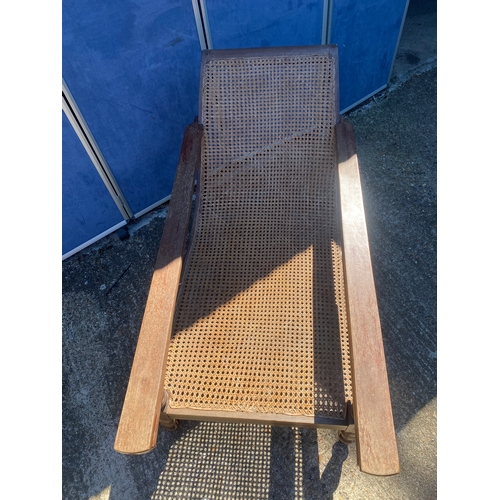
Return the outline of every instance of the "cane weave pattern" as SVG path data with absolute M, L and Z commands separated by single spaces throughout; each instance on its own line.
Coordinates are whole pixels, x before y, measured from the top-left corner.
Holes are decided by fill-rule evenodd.
M 348 337 L 342 261 L 337 214 L 334 133 L 334 64 L 328 56 L 296 55 L 279 57 L 253 57 L 211 60 L 203 67 L 202 120 L 205 128 L 199 195 L 199 207 L 178 298 L 167 364 L 165 387 L 171 392 L 170 406 L 174 408 L 277 413 L 291 415 L 316 415 L 344 418 L 346 401 L 352 399 Z

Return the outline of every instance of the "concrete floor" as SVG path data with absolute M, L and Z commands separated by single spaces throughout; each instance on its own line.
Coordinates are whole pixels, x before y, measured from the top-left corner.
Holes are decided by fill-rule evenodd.
M 408 26 L 410 31 L 403 34 L 390 87 L 361 107 L 345 115 L 355 128 L 372 254 L 401 463 L 401 474 L 383 479 L 358 472 L 354 445 L 346 446 L 337 441 L 336 432 L 264 426 L 184 422 L 174 434 L 160 429 L 157 448 L 149 454 L 135 457 L 121 456 L 112 449 L 167 207 L 160 208 L 132 225 L 130 239 L 121 242 L 114 234 L 63 262 L 63 446 L 62 497 L 66 500 L 221 499 L 436 499 L 436 71 L 435 44 L 428 43 L 436 14 L 410 5 Z M 426 15 L 424 43 L 417 45 L 419 24 Z

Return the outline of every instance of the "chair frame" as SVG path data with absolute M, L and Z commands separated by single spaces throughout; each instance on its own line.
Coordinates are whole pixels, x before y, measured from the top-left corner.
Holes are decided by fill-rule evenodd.
M 203 138 L 203 125 L 195 121 L 186 128 L 180 154 L 177 172 L 145 311 L 115 443 L 115 451 L 126 454 L 146 453 L 155 447 L 159 424 L 172 430 L 176 428 L 176 420 L 227 421 L 335 429 L 340 432 L 340 439 L 347 443 L 355 439 L 359 467 L 364 472 L 377 475 L 390 475 L 399 473 L 399 462 L 379 315 L 369 247 L 358 162 L 352 126 L 340 118 L 338 96 L 338 51 L 335 45 L 322 46 L 248 49 L 212 50 L 203 51 L 201 67 L 214 58 L 327 53 L 334 59 L 336 66 L 336 114 L 337 188 L 339 192 L 343 256 L 353 387 L 353 407 L 349 405 L 346 418 L 342 420 L 316 416 L 295 416 L 271 414 L 251 414 L 243 412 L 178 409 L 171 408 L 168 403 L 169 396 L 164 387 L 164 378 L 178 288 L 181 277 L 187 231 L 189 225 L 195 181 L 199 175 L 201 146 Z M 201 117 L 202 78 L 200 78 L 200 113 Z

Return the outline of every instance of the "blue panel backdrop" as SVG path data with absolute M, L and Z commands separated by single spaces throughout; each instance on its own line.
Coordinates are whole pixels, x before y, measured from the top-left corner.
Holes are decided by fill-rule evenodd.
M 222 0 L 206 0 L 206 5 L 213 45 L 214 49 L 261 47 L 272 46 L 316 45 L 321 43 L 323 6 L 323 0 L 250 0 L 236 0 L 229 2 Z
M 63 23 L 63 76 L 132 210 L 135 214 L 171 194 L 184 128 L 196 117 L 200 58 L 200 48 L 191 1 L 185 0 L 172 1 L 158 0 L 109 0 L 105 2 L 96 0 L 64 0 L 62 5 Z
M 63 111 L 62 116 L 62 233 L 62 255 L 66 254 L 124 220 L 111 196 L 101 179 L 69 121 Z
M 374 0 L 370 1 L 350 0 L 334 0 L 333 6 L 331 43 L 339 45 L 340 111 L 346 109 L 387 84 L 395 51 L 407 0 Z

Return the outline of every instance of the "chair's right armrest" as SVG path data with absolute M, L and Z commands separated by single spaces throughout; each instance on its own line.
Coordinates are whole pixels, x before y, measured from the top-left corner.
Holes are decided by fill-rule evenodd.
M 354 397 L 353 404 L 358 462 L 361 471 L 377 475 L 391 475 L 399 472 L 399 461 L 389 389 L 382 335 L 371 260 L 353 128 L 349 123 L 343 121 L 336 126 L 338 171 L 341 211 L 343 255 L 345 272 L 345 281 L 349 328 L 349 334 Z
M 154 272 L 139 337 L 114 447 L 117 452 L 128 454 L 141 454 L 150 451 L 156 444 L 162 400 L 164 396 L 164 381 L 168 349 L 178 288 L 181 272 L 185 241 L 189 222 L 196 170 L 200 162 L 200 153 L 203 128 L 201 124 L 193 123 L 186 128 L 181 150 L 176 175 Z

